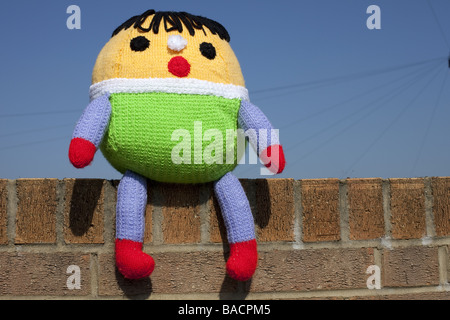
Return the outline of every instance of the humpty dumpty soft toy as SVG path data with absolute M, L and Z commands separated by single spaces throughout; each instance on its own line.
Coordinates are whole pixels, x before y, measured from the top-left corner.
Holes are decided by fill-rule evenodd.
M 230 254 L 225 267 L 230 277 L 242 281 L 250 279 L 256 270 L 258 257 L 253 218 L 247 198 L 239 181 L 231 172 L 238 164 L 237 135 L 232 135 L 238 128 L 242 129 L 264 165 L 273 173 L 281 173 L 286 165 L 283 150 L 271 124 L 261 110 L 250 102 L 239 63 L 229 44 L 229 34 L 221 24 L 206 18 L 182 12 L 157 12 L 150 10 L 131 18 L 117 28 L 100 53 L 94 67 L 90 92 L 90 102 L 75 127 L 69 149 L 69 159 L 76 168 L 82 168 L 90 164 L 98 147 L 112 166 L 123 174 L 118 189 L 116 212 L 116 229 L 115 252 L 117 268 L 125 278 L 137 279 L 149 276 L 155 267 L 154 259 L 143 251 L 145 209 L 147 202 L 147 179 L 168 183 L 188 184 L 214 182 L 214 191 L 219 203 L 227 232 Z M 199 141 L 192 139 L 196 135 L 203 138 Z

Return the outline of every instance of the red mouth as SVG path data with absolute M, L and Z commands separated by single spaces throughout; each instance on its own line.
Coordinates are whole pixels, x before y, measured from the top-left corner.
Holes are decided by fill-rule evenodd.
M 168 70 L 174 75 L 181 78 L 182 77 L 187 77 L 190 72 L 190 71 L 191 66 L 190 65 L 186 59 L 180 56 L 176 56 L 171 59 L 168 64 Z

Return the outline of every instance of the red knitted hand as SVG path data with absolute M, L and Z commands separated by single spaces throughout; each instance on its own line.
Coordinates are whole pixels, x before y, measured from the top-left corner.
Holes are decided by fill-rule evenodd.
M 284 170 L 286 162 L 282 146 L 280 145 L 271 145 L 261 152 L 260 157 L 260 158 L 263 163 L 272 173 L 277 174 L 281 173 Z
M 96 149 L 95 145 L 89 141 L 82 138 L 75 138 L 71 140 L 69 151 L 69 159 L 73 166 L 77 168 L 83 168 L 90 164 L 93 160 Z

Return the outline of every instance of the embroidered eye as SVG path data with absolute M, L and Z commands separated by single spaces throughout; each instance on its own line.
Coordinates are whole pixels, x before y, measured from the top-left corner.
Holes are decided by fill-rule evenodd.
M 216 56 L 216 52 L 215 47 L 210 43 L 204 42 L 200 44 L 200 51 L 202 55 L 208 59 L 213 60 Z
M 142 36 L 138 36 L 138 37 L 133 38 L 130 43 L 130 48 L 134 51 L 138 52 L 146 50 L 150 45 L 150 41 L 146 38 Z

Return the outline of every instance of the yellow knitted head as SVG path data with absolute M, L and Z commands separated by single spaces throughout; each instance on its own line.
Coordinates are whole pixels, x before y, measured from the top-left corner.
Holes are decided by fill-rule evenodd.
M 230 84 L 245 87 L 244 80 L 239 63 L 229 43 L 229 35 L 223 26 L 211 20 L 186 13 L 172 12 L 157 12 L 150 10 L 141 15 L 131 18 L 113 32 L 113 36 L 100 52 L 93 70 L 92 84 L 115 78 L 137 79 L 156 78 L 182 78 L 204 80 L 216 83 Z

